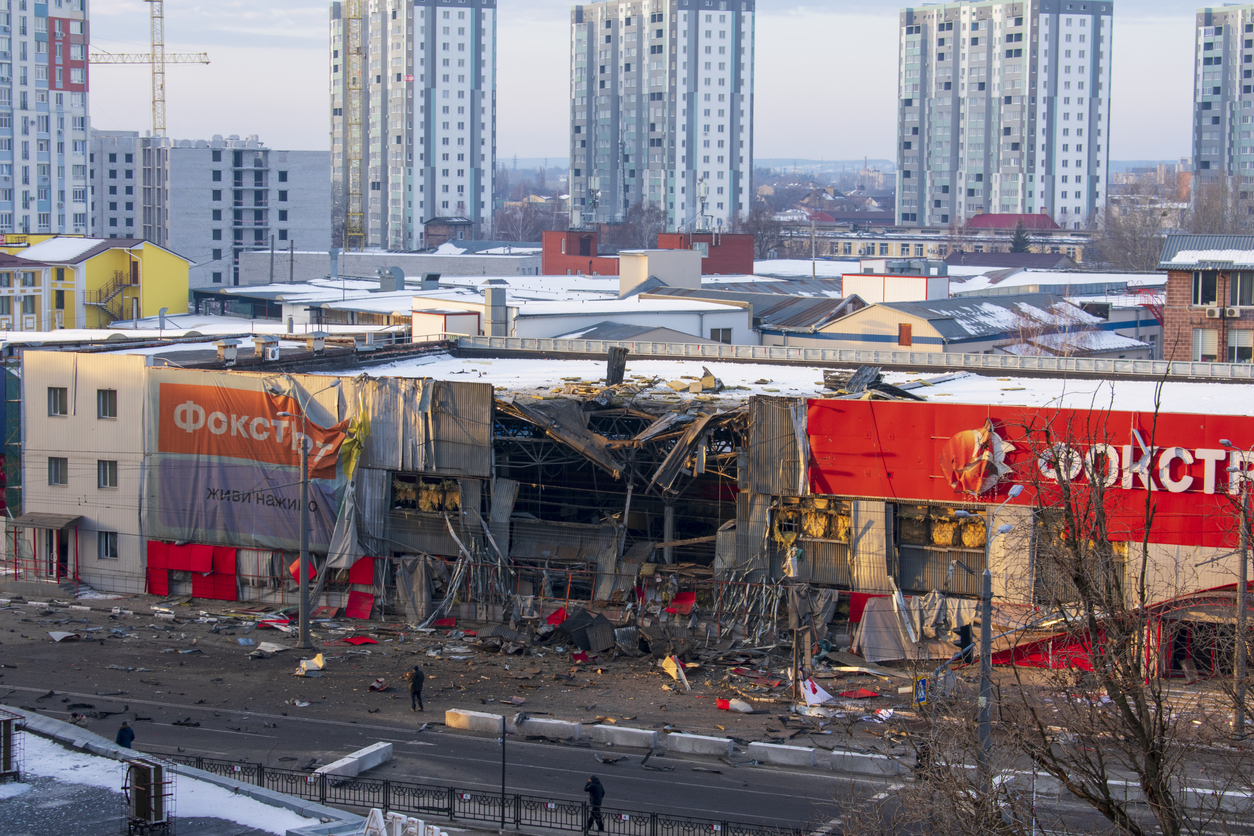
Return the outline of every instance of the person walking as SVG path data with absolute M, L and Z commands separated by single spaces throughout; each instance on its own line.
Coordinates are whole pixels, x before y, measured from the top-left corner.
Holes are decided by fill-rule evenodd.
M 601 807 L 605 792 L 604 787 L 597 776 L 591 775 L 585 785 L 584 790 L 589 795 L 590 805 L 590 814 L 583 830 L 587 833 L 595 820 L 598 831 L 604 832 L 605 828 L 601 811 Z
M 409 675 L 409 681 L 411 697 L 411 711 L 423 711 L 422 692 L 423 683 L 425 679 L 425 675 L 420 665 L 415 665 L 414 669 Z
M 123 721 L 117 733 L 115 740 L 116 744 L 124 748 L 131 749 L 135 738 L 135 734 L 127 721 Z

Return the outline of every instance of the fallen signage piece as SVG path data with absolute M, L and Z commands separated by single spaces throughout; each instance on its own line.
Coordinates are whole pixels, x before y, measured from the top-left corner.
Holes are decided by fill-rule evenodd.
M 846 691 L 840 693 L 841 697 L 852 699 L 864 699 L 880 697 L 880 693 L 863 688 L 860 688 L 856 690 Z
M 269 642 L 262 642 L 257 647 L 258 650 L 267 653 L 277 653 L 285 651 L 289 649 L 289 647 Z
M 806 679 L 802 686 L 802 690 L 804 694 L 807 706 L 819 705 L 832 700 L 832 696 L 822 688 L 817 685 L 813 679 Z
M 56 631 L 47 633 L 53 641 L 58 643 L 67 640 L 78 640 L 82 637 L 77 633 Z

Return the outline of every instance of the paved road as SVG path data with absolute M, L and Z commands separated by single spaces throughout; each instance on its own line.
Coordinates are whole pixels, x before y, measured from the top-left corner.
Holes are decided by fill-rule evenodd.
M 136 749 L 155 753 L 193 755 L 262 763 L 268 766 L 298 768 L 315 756 L 323 764 L 380 740 L 394 743 L 394 761 L 374 771 L 369 776 L 437 783 L 467 789 L 495 789 L 500 787 L 500 748 L 495 738 L 433 728 L 415 733 L 425 718 L 441 719 L 443 715 L 417 713 L 412 727 L 298 716 L 301 709 L 293 707 L 288 714 L 215 709 L 202 705 L 60 691 L 54 697 L 34 702 L 46 689 L 8 685 L 14 691 L 6 701 L 40 708 L 47 715 L 66 720 L 70 703 L 83 702 L 107 711 L 129 706 L 133 714 L 154 720 L 136 722 Z M 827 822 L 839 813 L 835 798 L 855 793 L 865 797 L 884 790 L 884 781 L 863 781 L 820 771 L 795 771 L 758 767 L 733 767 L 712 758 L 650 758 L 650 765 L 674 767 L 672 771 L 656 772 L 641 768 L 642 754 L 632 749 L 626 761 L 611 765 L 598 762 L 595 756 L 614 757 L 625 752 L 601 746 L 544 744 L 510 738 L 507 742 L 507 791 L 559 799 L 584 800 L 582 789 L 588 774 L 599 774 L 607 789 L 606 806 L 715 818 L 799 824 Z M 112 738 L 122 715 L 87 723 L 92 730 Z M 202 724 L 198 727 L 173 726 L 173 720 L 186 718 Z M 693 769 L 717 769 L 719 774 Z

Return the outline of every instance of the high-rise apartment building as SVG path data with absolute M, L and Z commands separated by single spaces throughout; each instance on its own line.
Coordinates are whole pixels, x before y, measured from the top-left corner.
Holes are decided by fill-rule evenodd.
M 257 137 L 215 136 L 209 141 L 142 137 L 136 132 L 96 132 L 91 137 L 91 233 L 98 238 L 144 238 L 192 260 L 188 283 L 195 289 L 239 285 L 239 254 L 250 250 L 287 249 L 325 250 L 331 246 L 330 214 L 326 211 L 331 199 L 329 154 L 325 151 L 286 151 L 267 148 Z
M 736 214 L 747 214 L 752 204 L 755 0 L 639 0 L 576 5 L 571 12 L 571 214 L 573 223 L 620 222 L 635 204 L 648 204 L 664 209 L 668 229 L 724 228 Z
M 0 232 L 85 234 L 88 230 L 88 17 L 86 0 L 52 0 L 48 2 L 9 0 L 0 7 Z
M 1243 182 L 1254 182 L 1254 134 L 1251 127 L 1254 123 L 1254 4 L 1199 8 L 1196 18 L 1193 148 L 1192 169 L 1200 182 L 1211 182 L 1238 176 L 1244 178 Z
M 465 218 L 473 222 L 476 236 L 485 238 L 490 231 L 496 154 L 496 0 L 338 0 L 331 4 L 331 70 L 332 226 L 337 244 L 407 250 L 424 248 L 423 225 L 436 219 Z M 350 241 L 341 237 L 356 217 L 364 240 Z
M 1044 213 L 1071 230 L 1092 224 L 1105 206 L 1108 180 L 1112 3 L 1063 0 L 983 0 L 979 2 L 951 2 L 905 9 L 900 13 L 897 220 L 902 226 L 955 226 L 980 213 Z

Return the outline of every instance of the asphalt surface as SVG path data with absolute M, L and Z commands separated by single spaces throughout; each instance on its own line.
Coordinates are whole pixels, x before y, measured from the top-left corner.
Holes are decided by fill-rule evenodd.
M 430 783 L 471 790 L 500 788 L 501 752 L 497 738 L 444 730 L 440 725 L 417 731 L 425 721 L 442 721 L 442 711 L 415 712 L 412 727 L 299 716 L 302 709 L 294 707 L 286 714 L 215 709 L 193 703 L 139 699 L 126 695 L 102 697 L 90 692 L 57 691 L 53 697 L 35 701 L 49 689 L 18 685 L 11 674 L 4 677 L 9 703 L 31 707 L 58 719 L 68 719 L 70 704 L 89 704 L 102 711 L 130 709 L 127 713 L 85 723 L 87 728 L 112 739 L 122 718 L 153 718 L 135 721 L 135 749 L 161 755 L 200 756 L 297 769 L 316 757 L 320 766 L 378 741 L 394 744 L 394 759 L 365 776 Z M 885 781 L 862 781 L 833 773 L 731 765 L 714 758 L 651 756 L 649 766 L 672 768 L 663 772 L 642 768 L 644 752 L 594 745 L 563 745 L 520 740 L 511 735 L 506 742 L 506 791 L 559 800 L 586 800 L 582 789 L 588 776 L 597 773 L 606 787 L 605 807 L 743 821 L 794 825 L 823 824 L 839 814 L 836 798 L 847 798 L 851 791 L 868 795 L 884 790 Z M 596 756 L 607 759 L 626 755 L 626 760 L 611 764 L 599 762 Z M 189 719 L 200 727 L 174 726 L 173 721 Z

